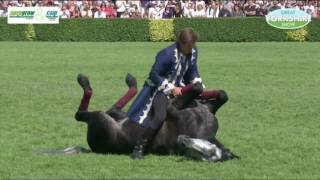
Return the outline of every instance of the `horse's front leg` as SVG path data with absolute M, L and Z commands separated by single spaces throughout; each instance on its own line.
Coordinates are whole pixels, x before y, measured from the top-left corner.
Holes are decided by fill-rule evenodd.
M 129 89 L 128 90 L 111 108 L 106 111 L 106 113 L 110 115 L 112 117 L 117 121 L 118 121 L 127 117 L 127 115 L 126 113 L 122 111 L 122 109 L 137 93 L 137 83 L 136 79 L 132 75 L 128 73 L 126 77 L 125 81 Z

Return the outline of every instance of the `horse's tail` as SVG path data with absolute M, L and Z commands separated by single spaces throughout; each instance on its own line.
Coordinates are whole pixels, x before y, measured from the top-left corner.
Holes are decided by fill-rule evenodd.
M 80 146 L 71 146 L 73 147 L 69 147 L 62 150 L 60 149 L 44 149 L 39 151 L 40 154 L 48 155 L 52 155 L 67 154 L 72 154 L 85 153 L 89 153 L 92 151 L 88 149 Z

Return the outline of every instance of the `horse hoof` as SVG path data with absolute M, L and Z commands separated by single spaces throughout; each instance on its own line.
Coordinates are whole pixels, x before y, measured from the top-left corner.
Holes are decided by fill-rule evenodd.
M 237 159 L 237 160 L 241 159 L 240 156 L 237 155 L 231 152 L 232 157 L 231 155 L 232 159 Z
M 79 73 L 81 74 L 78 74 L 77 79 L 78 82 L 81 87 L 85 90 L 91 90 L 90 83 L 88 77 L 83 74 Z
M 241 158 L 237 155 L 231 152 L 229 149 L 225 149 L 224 151 L 223 149 L 222 156 L 222 157 L 220 161 L 224 161 L 236 159 L 240 159 Z
M 137 87 L 137 82 L 135 77 L 134 77 L 129 73 L 128 73 L 125 80 L 128 87 Z

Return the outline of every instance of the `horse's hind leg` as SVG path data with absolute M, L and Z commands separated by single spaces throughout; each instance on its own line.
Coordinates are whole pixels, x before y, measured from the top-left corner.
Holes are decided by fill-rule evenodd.
M 85 122 L 90 121 L 88 120 L 92 118 L 92 113 L 90 112 L 88 112 L 88 108 L 89 104 L 92 94 L 93 91 L 90 85 L 90 83 L 88 77 L 82 74 L 78 74 L 77 79 L 77 80 L 79 84 L 83 90 L 83 94 L 78 110 L 75 114 L 75 118 L 76 120 Z
M 124 106 L 137 94 L 137 83 L 136 79 L 132 75 L 128 73 L 125 80 L 127 85 L 129 89 L 128 90 L 109 110 L 106 111 L 107 115 L 108 114 L 116 120 L 124 119 L 124 118 L 128 116 L 122 111 L 121 111 Z
M 82 88 L 83 90 L 83 94 L 80 105 L 79 106 L 78 111 L 87 111 L 88 109 L 89 103 L 92 95 L 92 91 L 93 91 L 90 85 L 90 83 L 88 77 L 82 74 L 80 74 L 77 76 L 77 80 L 79 84 Z

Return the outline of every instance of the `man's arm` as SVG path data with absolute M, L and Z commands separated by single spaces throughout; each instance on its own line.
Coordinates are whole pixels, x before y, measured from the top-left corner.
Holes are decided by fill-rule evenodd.
M 197 59 L 198 53 L 196 49 L 194 53 L 193 52 L 193 57 L 192 57 L 193 59 L 191 61 L 191 65 L 188 69 L 184 77 L 184 80 L 187 84 L 191 83 L 193 84 L 198 83 L 202 83 L 202 80 L 199 74 L 197 62 Z
M 162 51 L 157 54 L 155 63 L 154 64 L 149 75 L 149 78 L 156 87 L 158 87 L 158 90 L 163 90 L 169 86 L 171 85 L 168 81 L 165 76 L 167 73 L 171 68 L 172 64 L 171 60 L 171 56 L 165 51 Z

